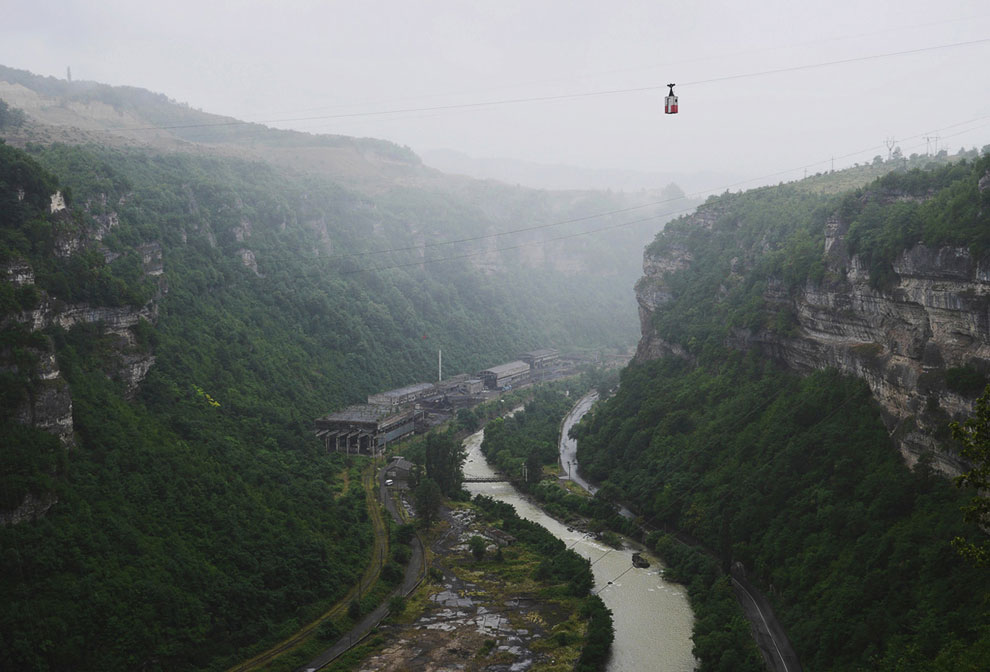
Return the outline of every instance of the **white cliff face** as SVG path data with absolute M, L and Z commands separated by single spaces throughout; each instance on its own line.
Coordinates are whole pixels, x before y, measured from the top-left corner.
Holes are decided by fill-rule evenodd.
M 63 195 L 59 190 L 50 196 L 50 213 L 53 214 L 66 209 L 66 204 Z
M 865 380 L 883 410 L 888 427 L 909 465 L 928 452 L 934 453 L 936 468 L 954 475 L 964 466 L 956 456 L 943 450 L 937 437 L 945 437 L 947 421 L 969 415 L 973 400 L 950 391 L 945 384 L 945 369 L 968 366 L 990 370 L 990 259 L 974 260 L 966 248 L 928 248 L 920 244 L 902 253 L 893 265 L 897 282 L 883 290 L 870 287 L 868 270 L 862 260 L 848 254 L 845 225 L 834 218 L 827 222 L 824 246 L 827 279 L 791 291 L 770 280 L 763 294 L 768 313 L 788 313 L 796 324 L 785 333 L 763 329 L 736 329 L 728 335 L 729 346 L 759 350 L 800 373 L 832 367 Z M 636 286 L 643 332 L 636 358 L 640 361 L 671 354 L 685 356 L 684 350 L 659 338 L 653 327 L 653 318 L 672 297 L 668 275 L 688 267 L 693 261 L 687 250 L 674 244 L 659 256 L 645 256 L 644 276 Z

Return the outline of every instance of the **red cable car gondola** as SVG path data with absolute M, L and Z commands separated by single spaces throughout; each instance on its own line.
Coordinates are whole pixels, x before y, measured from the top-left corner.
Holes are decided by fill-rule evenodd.
M 665 98 L 665 114 L 678 114 L 678 99 L 676 95 L 674 95 L 673 88 L 676 84 L 668 84 L 669 90 L 669 94 Z

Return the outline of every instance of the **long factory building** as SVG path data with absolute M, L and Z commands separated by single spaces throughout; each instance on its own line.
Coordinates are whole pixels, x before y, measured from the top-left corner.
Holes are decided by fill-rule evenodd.
M 480 372 L 477 378 L 469 379 L 465 373 L 440 383 L 419 383 L 369 396 L 367 404 L 351 406 L 318 419 L 315 423 L 317 436 L 323 441 L 327 451 L 370 454 L 377 455 L 384 451 L 387 444 L 414 433 L 425 418 L 426 412 L 415 407 L 421 402 L 434 401 L 442 398 L 446 404 L 446 394 L 478 395 L 483 387 L 494 390 L 512 388 L 542 377 L 536 373 L 551 367 L 558 361 L 558 352 L 550 348 L 521 354 L 519 360 L 495 366 Z
M 388 443 L 414 433 L 416 429 L 416 420 L 422 416 L 422 412 L 412 408 L 403 409 L 392 406 L 366 404 L 351 406 L 318 419 L 315 424 L 317 436 L 323 441 L 327 451 L 354 453 L 362 453 L 376 455 L 382 452 Z

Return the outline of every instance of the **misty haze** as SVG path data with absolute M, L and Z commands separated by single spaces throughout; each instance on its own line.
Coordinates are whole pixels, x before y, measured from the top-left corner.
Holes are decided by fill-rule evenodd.
M 103 3 L 13 1 L 0 23 L 0 670 L 445 671 L 521 672 L 987 670 L 990 649 L 990 91 L 983 76 L 990 53 L 990 10 L 973 1 L 804 3 L 376 2 Z

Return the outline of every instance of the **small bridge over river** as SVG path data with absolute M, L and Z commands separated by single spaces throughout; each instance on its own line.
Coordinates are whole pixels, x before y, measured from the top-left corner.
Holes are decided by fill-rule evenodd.
M 462 482 L 465 483 L 508 483 L 510 479 L 500 476 L 494 476 L 492 477 L 465 477 Z

